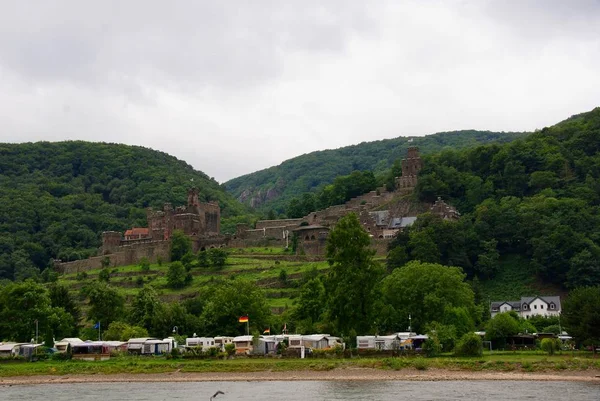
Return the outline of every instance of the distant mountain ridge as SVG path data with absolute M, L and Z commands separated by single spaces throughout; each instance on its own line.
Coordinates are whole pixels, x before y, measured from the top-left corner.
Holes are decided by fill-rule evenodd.
M 228 181 L 224 185 L 231 194 L 241 202 L 255 208 L 265 210 L 272 209 L 282 211 L 291 198 L 317 189 L 331 183 L 336 177 L 349 174 L 356 170 L 371 170 L 377 175 L 389 169 L 395 160 L 404 157 L 409 146 L 417 146 L 422 154 L 434 153 L 447 148 L 464 148 L 493 142 L 500 143 L 509 142 L 529 134 L 525 132 L 498 132 L 465 130 L 463 131 L 443 132 L 421 137 L 401 137 L 357 144 L 332 150 L 317 151 L 287 160 L 279 165 L 238 177 Z

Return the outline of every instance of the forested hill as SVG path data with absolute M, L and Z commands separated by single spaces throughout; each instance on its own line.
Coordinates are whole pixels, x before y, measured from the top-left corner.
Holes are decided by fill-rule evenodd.
M 518 259 L 520 265 L 517 272 L 568 288 L 600 284 L 600 161 L 600 107 L 589 112 L 577 115 L 554 126 L 537 131 L 524 139 L 501 145 L 489 145 L 460 150 L 447 150 L 425 158 L 416 189 L 417 194 L 423 201 L 431 202 L 440 196 L 458 208 L 462 216 L 457 224 L 431 219 L 419 219 L 409 231 L 397 237 L 388 262 L 392 267 L 400 266 L 412 259 L 462 267 L 468 275 L 499 282 L 507 267 L 501 261 Z
M 133 225 L 145 225 L 145 207 L 162 207 L 163 202 L 171 202 L 174 206 L 185 204 L 188 189 L 192 184 L 199 188 L 201 201 L 219 201 L 224 219 L 247 213 L 246 209 L 204 173 L 194 170 L 190 165 L 167 154 L 142 147 L 78 141 L 53 143 L 45 142 L 17 144 L 0 144 L 0 278 L 17 279 L 33 275 L 39 270 L 44 269 L 51 258 L 67 260 L 84 258 L 93 253 L 100 244 L 100 232 L 107 230 L 121 231 Z
M 466 131 L 444 132 L 422 137 L 402 137 L 358 144 L 333 150 L 318 151 L 296 157 L 276 166 L 233 179 L 225 183 L 227 190 L 240 201 L 253 207 L 261 209 L 275 209 L 281 212 L 292 198 L 332 183 L 336 177 L 349 174 L 356 170 L 372 170 L 376 175 L 389 169 L 395 160 L 404 157 L 409 146 L 418 146 L 422 154 L 434 153 L 447 148 L 463 148 L 493 142 L 508 142 L 526 135 L 526 133 L 503 133 L 484 131 L 464 130 Z

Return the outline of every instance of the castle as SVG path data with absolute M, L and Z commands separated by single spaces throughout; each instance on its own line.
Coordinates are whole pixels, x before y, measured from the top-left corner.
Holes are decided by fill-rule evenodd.
M 429 212 L 445 219 L 459 219 L 459 212 L 439 198 L 432 206 L 414 201 L 411 196 L 417 184 L 417 176 L 423 165 L 417 147 L 411 147 L 402 163 L 402 176 L 395 178 L 396 188 L 389 192 L 383 187 L 354 198 L 343 204 L 312 212 L 299 219 L 259 220 L 253 228 L 239 223 L 233 236 L 220 235 L 220 208 L 217 202 L 202 203 L 198 200 L 198 188 L 188 190 L 187 205 L 174 208 L 166 202 L 161 210 L 147 209 L 147 227 L 134 227 L 123 233 L 112 231 L 102 233 L 101 256 L 67 263 L 56 262 L 55 266 L 57 270 L 65 272 L 76 272 L 98 268 L 108 259 L 111 266 L 134 264 L 145 258 L 152 262 L 160 260 L 168 262 L 170 258 L 170 239 L 174 230 L 180 230 L 191 239 L 193 252 L 213 247 L 288 246 L 291 238 L 297 238 L 297 252 L 306 255 L 324 255 L 328 232 L 340 218 L 350 213 L 356 213 L 363 227 L 371 236 L 371 246 L 381 255 L 386 255 L 388 242 L 400 231 L 413 224 L 419 214 Z
M 413 224 L 419 214 L 429 212 L 445 219 L 456 220 L 460 215 L 456 209 L 448 205 L 439 198 L 432 206 L 409 199 L 418 182 L 417 175 L 424 166 L 417 147 L 409 147 L 406 158 L 401 161 L 402 175 L 395 179 L 396 187 L 394 191 L 388 191 L 383 187 L 352 199 L 344 204 L 332 206 L 323 210 L 312 212 L 302 218 L 279 220 L 262 220 L 257 222 L 254 230 L 244 224 L 239 224 L 230 245 L 236 247 L 270 245 L 283 242 L 288 243 L 290 236 L 297 236 L 299 252 L 308 255 L 323 255 L 329 230 L 333 227 L 340 218 L 350 213 L 356 213 L 363 227 L 372 236 L 371 246 L 381 255 L 386 255 L 388 242 L 400 231 Z

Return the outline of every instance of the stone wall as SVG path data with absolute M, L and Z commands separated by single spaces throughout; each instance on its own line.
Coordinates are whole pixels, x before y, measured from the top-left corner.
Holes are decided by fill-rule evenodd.
M 170 241 L 156 241 L 152 242 L 137 243 L 121 246 L 117 252 L 107 255 L 93 257 L 83 260 L 68 262 L 59 262 L 55 263 L 54 267 L 56 271 L 67 274 L 72 273 L 77 273 L 102 268 L 102 261 L 107 257 L 109 258 L 111 267 L 116 266 L 122 266 L 136 264 L 144 257 L 148 259 L 151 263 L 156 263 L 159 256 L 165 262 L 169 262 L 170 258 Z
M 255 229 L 258 229 L 287 226 L 290 227 L 297 227 L 304 219 L 282 219 L 280 220 L 261 220 L 257 221 Z

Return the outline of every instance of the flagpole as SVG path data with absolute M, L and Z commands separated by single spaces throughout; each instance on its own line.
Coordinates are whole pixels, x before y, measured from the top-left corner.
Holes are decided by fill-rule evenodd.
M 249 318 L 246 322 L 247 326 L 247 335 L 249 335 Z
M 98 341 L 101 341 L 101 323 L 99 320 L 98 325 L 98 331 L 99 329 L 98 337 Z

